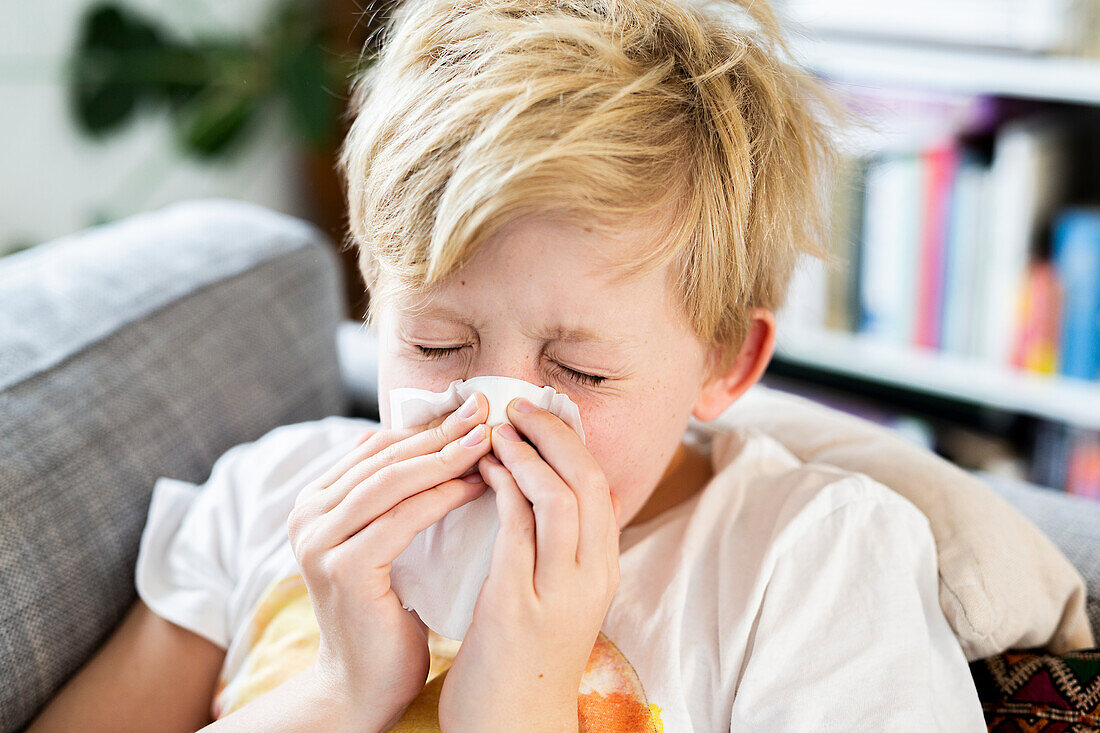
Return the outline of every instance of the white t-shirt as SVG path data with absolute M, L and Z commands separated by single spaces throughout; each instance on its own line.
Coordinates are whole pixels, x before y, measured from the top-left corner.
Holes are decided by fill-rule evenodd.
M 775 440 L 755 430 L 734 430 L 692 420 L 684 441 L 710 453 L 715 475 L 702 491 L 655 518 L 622 530 L 620 555 L 621 581 L 584 674 L 578 700 L 582 731 L 953 731 L 987 730 L 966 659 L 939 606 L 936 553 L 928 521 L 909 501 L 865 476 L 826 465 L 802 463 Z M 238 445 L 220 457 L 203 487 L 164 477 L 156 482 L 135 570 L 138 594 L 154 612 L 228 649 L 211 708 L 214 719 L 226 715 L 300 671 L 315 658 L 319 636 L 311 604 L 286 534 L 286 519 L 299 491 L 350 451 L 375 421 L 334 416 L 276 428 L 254 442 Z M 460 643 L 431 634 L 429 682 L 392 731 L 438 731 L 434 708 L 444 676 Z

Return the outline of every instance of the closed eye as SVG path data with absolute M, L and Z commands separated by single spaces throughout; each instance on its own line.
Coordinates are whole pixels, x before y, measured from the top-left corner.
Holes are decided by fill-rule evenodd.
M 559 364 L 555 362 L 556 368 L 561 371 L 574 380 L 589 386 L 597 386 L 607 379 L 606 377 L 582 373 Z M 426 347 L 420 345 L 416 345 L 416 349 L 425 356 L 431 359 L 439 359 L 461 350 L 465 346 L 448 347 L 444 348 Z
M 420 345 L 416 345 L 415 348 L 430 358 L 440 358 L 457 351 L 464 347 L 453 347 L 441 348 L 425 347 Z

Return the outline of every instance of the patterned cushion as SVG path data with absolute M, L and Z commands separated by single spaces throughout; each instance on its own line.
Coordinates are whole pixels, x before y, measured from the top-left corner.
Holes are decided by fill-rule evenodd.
M 1048 733 L 1100 731 L 1100 647 L 1057 655 L 1051 654 L 1042 649 L 1015 650 L 970 663 L 970 667 L 991 733 L 1029 731 Z

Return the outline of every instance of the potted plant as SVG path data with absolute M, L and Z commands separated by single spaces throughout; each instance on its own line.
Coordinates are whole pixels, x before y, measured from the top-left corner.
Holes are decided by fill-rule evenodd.
M 81 131 L 100 138 L 122 129 L 141 107 L 161 107 L 170 117 L 176 143 L 185 156 L 212 161 L 231 157 L 254 127 L 257 119 L 274 104 L 284 109 L 301 152 L 312 218 L 340 245 L 345 232 L 345 201 L 334 163 L 337 148 L 346 131 L 345 109 L 351 78 L 372 56 L 362 50 L 377 38 L 383 7 L 369 5 L 362 11 L 350 0 L 279 0 L 273 4 L 254 37 L 200 37 L 189 41 L 120 3 L 107 2 L 91 5 L 82 17 L 67 75 L 73 117 Z M 364 288 L 353 254 L 340 248 L 352 317 L 361 318 L 365 308 Z

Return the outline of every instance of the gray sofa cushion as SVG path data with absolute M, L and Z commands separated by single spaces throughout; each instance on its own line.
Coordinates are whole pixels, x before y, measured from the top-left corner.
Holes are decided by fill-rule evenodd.
M 219 455 L 280 425 L 348 413 L 336 353 L 336 326 L 345 315 L 337 256 L 318 229 L 302 221 L 250 204 L 224 198 L 185 202 L 95 228 L 0 259 L 0 671 L 0 730 L 19 730 L 99 646 L 135 600 L 134 565 L 154 481 L 162 475 L 202 483 Z

